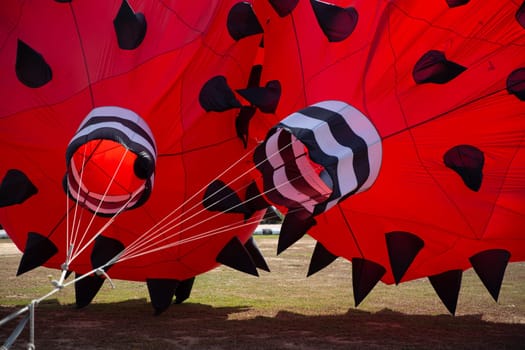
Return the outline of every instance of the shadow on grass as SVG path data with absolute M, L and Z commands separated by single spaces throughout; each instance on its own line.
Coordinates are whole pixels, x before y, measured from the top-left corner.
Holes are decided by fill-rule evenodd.
M 37 307 L 36 322 L 36 339 L 37 349 L 243 349 L 431 349 L 522 349 L 525 342 L 525 324 L 503 324 L 483 321 L 480 315 L 457 316 L 443 315 L 434 316 L 408 315 L 386 309 L 373 313 L 352 309 L 341 315 L 302 315 L 284 311 L 278 312 L 274 317 L 257 316 L 257 311 L 244 306 L 230 307 L 216 307 L 193 303 L 174 305 L 162 315 L 153 317 L 153 310 L 144 298 L 109 304 L 94 304 L 80 311 L 69 305 L 58 305 L 56 300 L 47 301 Z M 16 324 L 12 323 L 0 328 L 0 341 L 4 341 Z M 1 307 L 0 317 L 16 311 L 15 307 Z M 24 332 L 17 344 L 18 348 L 24 349 L 28 331 Z M 240 317 L 244 312 L 254 316 Z

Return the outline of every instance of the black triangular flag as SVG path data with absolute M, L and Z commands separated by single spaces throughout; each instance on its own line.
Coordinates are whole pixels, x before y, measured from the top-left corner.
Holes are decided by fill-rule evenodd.
M 176 288 L 179 286 L 180 282 L 175 279 L 147 279 L 146 281 L 151 303 L 155 311 L 155 315 L 158 315 L 167 310 L 172 303 Z
M 87 276 L 75 282 L 75 292 L 76 304 L 77 308 L 82 308 L 90 304 L 95 297 L 102 286 L 104 282 L 104 278 L 97 275 L 92 276 Z M 79 276 L 75 276 L 76 278 Z
M 357 307 L 376 285 L 386 272 L 386 269 L 382 266 L 372 261 L 360 258 L 352 258 L 352 274 L 353 290 L 355 305 Z
M 484 155 L 482 151 L 475 147 L 470 145 L 460 145 L 453 147 L 446 152 L 443 159 L 446 166 L 454 171 L 460 176 L 467 187 L 473 191 L 478 191 L 481 186 L 483 177 Z
M 226 245 L 220 252 L 216 258 L 217 262 L 230 267 L 239 271 L 247 273 L 258 277 L 258 274 L 255 263 L 253 261 L 249 253 L 238 238 L 235 235 Z
M 119 241 L 115 239 L 99 235 L 95 240 L 95 241 L 91 255 L 91 262 L 94 269 L 98 268 L 104 265 L 114 258 L 124 250 L 124 245 Z M 110 268 L 112 264 L 104 268 L 105 272 Z
M 25 174 L 21 171 L 16 169 L 9 169 L 5 175 L 0 185 L 0 207 L 4 207 L 22 203 L 32 196 L 36 194 L 38 190 Z
M 17 276 L 18 276 L 24 273 L 42 265 L 58 252 L 58 250 L 54 243 L 46 237 L 38 233 L 30 232 L 28 234 L 24 252 L 18 267 Z
M 439 274 L 428 277 L 431 284 L 439 297 L 450 313 L 453 315 L 455 314 L 457 303 L 461 285 L 462 275 L 462 270 L 450 270 Z
M 195 278 L 196 277 L 192 277 L 192 278 L 187 279 L 180 282 L 175 292 L 175 302 L 176 304 L 180 304 L 189 298 L 192 290 Z
M 424 247 L 424 241 L 417 236 L 411 233 L 400 231 L 395 231 L 386 234 L 385 237 L 392 271 L 396 284 L 398 284 L 419 252 Z
M 491 249 L 476 254 L 469 259 L 475 271 L 495 301 L 498 300 L 500 290 L 507 265 L 510 259 L 510 254 L 507 250 L 501 249 Z
M 142 42 L 146 34 L 147 24 L 144 14 L 134 12 L 126 0 L 123 0 L 120 9 L 113 22 L 119 47 L 125 50 L 132 50 L 137 48 Z
M 330 252 L 319 242 L 317 242 L 312 255 L 307 276 L 308 277 L 321 270 L 329 265 L 338 258 L 338 257 Z
M 281 253 L 304 236 L 304 235 L 310 228 L 316 224 L 315 220 L 308 211 L 301 211 L 293 212 L 287 214 L 284 219 L 281 228 L 278 241 L 277 256 Z
M 250 255 L 257 268 L 259 268 L 268 272 L 270 272 L 270 270 L 266 262 L 253 237 L 250 237 L 245 243 L 244 245 L 246 249 Z

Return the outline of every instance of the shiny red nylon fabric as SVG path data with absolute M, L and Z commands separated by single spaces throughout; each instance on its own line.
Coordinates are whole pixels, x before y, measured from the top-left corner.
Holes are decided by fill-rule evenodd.
M 525 176 L 523 142 L 525 134 L 525 102 L 507 91 L 506 82 L 512 71 L 525 67 L 525 28 L 517 20 L 520 5 L 512 1 L 496 2 L 465 2 L 462 6 L 450 7 L 444 1 L 340 1 L 337 5 L 354 7 L 359 17 L 354 31 L 344 41 L 330 42 L 319 27 L 310 1 L 300 1 L 290 14 L 282 17 L 266 2 L 256 2 L 255 10 L 264 20 L 265 40 L 262 81 L 277 79 L 282 83 L 282 94 L 275 116 L 266 115 L 255 119 L 252 125 L 255 132 L 306 106 L 325 100 L 341 100 L 359 109 L 372 121 L 382 138 L 383 160 L 378 179 L 369 191 L 350 197 L 336 207 L 316 217 L 317 225 L 307 232 L 334 254 L 348 259 L 363 258 L 382 265 L 387 271 L 382 280 L 387 283 L 394 283 L 384 234 L 395 231 L 410 232 L 424 241 L 424 245 L 403 277 L 404 281 L 470 267 L 469 257 L 488 249 L 504 249 L 511 253 L 510 261 L 525 260 L 525 186 L 523 180 Z M 484 152 L 483 181 L 478 192 L 466 187 L 460 176 L 443 163 L 444 154 L 455 145 L 472 145 Z M 412 74 L 417 61 L 429 50 L 443 51 L 447 59 L 467 68 L 447 83 L 416 84 Z
M 2 5 L 0 40 L 0 65 L 2 69 L 0 120 L 0 177 L 12 168 L 22 170 L 39 191 L 23 203 L 0 208 L 0 221 L 18 247 L 24 249 L 28 232 L 36 232 L 49 238 L 60 251 L 44 264 L 59 269 L 66 255 L 66 199 L 62 182 L 66 169 L 65 157 L 66 147 L 83 119 L 96 106 L 118 106 L 132 110 L 143 118 L 152 130 L 158 151 L 153 191 L 147 202 L 139 208 L 122 213 L 103 235 L 117 240 L 128 246 L 177 207 L 182 207 L 173 218 L 181 215 L 187 221 L 170 233 L 186 230 L 165 243 L 173 243 L 219 228 L 243 223 L 243 215 L 232 213 L 224 214 L 204 210 L 202 203 L 203 191 L 210 182 L 244 155 L 245 150 L 235 131 L 235 117 L 238 111 L 206 112 L 198 103 L 199 92 L 207 80 L 222 74 L 233 88 L 241 88 L 246 85 L 260 36 L 237 42 L 228 34 L 226 23 L 228 14 L 235 1 L 199 1 L 195 2 L 165 1 L 128 1 L 133 10 L 144 14 L 147 22 L 147 31 L 143 41 L 136 50 L 123 50 L 118 47 L 113 21 L 123 1 L 66 2 L 10 1 Z M 237 236 L 241 242 L 246 241 L 256 227 L 255 223 L 116 264 L 111 269 L 111 276 L 118 279 L 139 280 L 158 278 L 187 279 L 218 266 L 215 257 L 232 237 Z M 38 88 L 25 87 L 17 78 L 15 71 L 17 40 L 21 40 L 42 55 L 51 68 L 53 76 L 50 82 Z M 91 271 L 90 255 L 92 248 L 88 247 L 69 267 L 77 273 Z M 229 172 L 220 178 L 227 184 L 246 172 L 252 165 L 248 159 L 237 164 L 235 173 Z M 242 177 L 231 186 L 242 197 L 250 178 Z M 77 219 L 82 215 L 80 232 L 87 227 L 92 215 L 85 210 L 78 210 Z M 88 235 L 92 235 L 107 222 L 107 218 L 96 217 Z M 74 214 L 74 201 L 69 201 L 70 221 Z

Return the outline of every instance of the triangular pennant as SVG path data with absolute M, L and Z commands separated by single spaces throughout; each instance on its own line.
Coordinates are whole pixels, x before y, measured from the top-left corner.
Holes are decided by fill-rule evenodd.
M 499 249 L 493 249 L 491 250 L 487 250 L 476 254 L 469 259 L 475 271 L 495 301 L 498 300 L 500 290 L 507 265 L 510 259 L 510 254 L 507 250 Z
M 137 48 L 142 42 L 146 34 L 147 24 L 143 13 L 135 13 L 126 0 L 123 0 L 120 9 L 113 22 L 119 47 L 125 50 L 132 50 Z
M 227 20 L 227 28 L 230 35 L 236 41 L 252 35 L 263 33 L 263 29 L 260 24 L 254 12 L 251 4 L 246 2 L 239 2 L 230 9 Z
M 176 289 L 179 285 L 180 281 L 173 279 L 147 279 L 146 282 L 151 302 L 152 305 L 155 311 L 155 315 L 158 315 L 168 309 L 172 302 Z
M 259 268 L 268 272 L 270 272 L 270 270 L 264 258 L 253 237 L 251 237 L 245 242 L 244 246 L 250 255 L 257 268 Z
M 437 275 L 429 276 L 428 278 L 437 294 L 450 313 L 453 315 L 455 314 L 459 293 L 461 285 L 462 275 L 462 270 L 450 270 Z
M 241 213 L 248 217 L 251 213 L 244 205 L 239 196 L 221 180 L 215 180 L 207 187 L 202 201 L 203 205 L 207 210 L 228 213 Z
M 38 233 L 30 232 L 28 234 L 24 252 L 18 267 L 17 276 L 22 274 L 42 265 L 58 252 L 58 250 L 54 243 L 46 237 Z
M 390 232 L 385 235 L 388 253 L 392 271 L 396 284 L 399 283 L 415 258 L 424 245 L 424 241 L 417 236 L 411 233 L 400 231 L 393 231 L 395 232 Z
M 355 305 L 357 307 L 376 285 L 386 272 L 386 269 L 382 266 L 372 261 L 360 258 L 352 258 L 352 274 L 353 290 Z
M 253 261 L 249 253 L 238 238 L 236 236 L 232 238 L 220 252 L 216 258 L 217 262 L 230 267 L 239 271 L 247 273 L 258 277 L 258 274 L 255 263 Z
M 307 276 L 308 277 L 321 270 L 329 265 L 338 258 L 338 257 L 330 252 L 319 242 L 317 242 L 312 255 Z
M 462 179 L 465 185 L 470 189 L 477 192 L 481 187 L 483 175 L 482 173 L 484 164 L 484 153 L 476 147 L 469 145 L 459 145 L 449 149 L 445 154 L 443 158 L 445 165 L 457 173 Z
M 239 89 L 236 91 L 253 105 L 257 107 L 261 112 L 268 113 L 274 113 L 277 108 L 280 99 L 281 93 L 281 83 L 277 80 L 273 80 L 266 83 L 265 87 L 251 87 L 244 89 Z
M 91 255 L 91 259 L 92 267 L 95 269 L 105 265 L 107 263 L 112 259 L 116 257 L 124 250 L 125 246 L 118 240 L 100 235 L 96 238 Z M 105 272 L 110 268 L 112 264 L 104 268 Z
M 327 38 L 329 42 L 339 42 L 344 40 L 352 34 L 358 22 L 358 14 L 355 8 L 352 7 L 344 8 L 321 1 L 315 0 L 311 0 L 311 4 L 320 27 Z
M 102 286 L 104 282 L 104 278 L 97 275 L 92 276 L 87 276 L 75 282 L 75 294 L 76 304 L 77 308 L 82 308 L 90 304 L 95 297 Z
M 316 221 L 311 214 L 305 211 L 297 211 L 299 212 L 288 213 L 285 217 L 282 224 L 279 236 L 277 251 L 277 256 L 284 251 L 293 244 L 303 237 L 310 228 L 315 225 Z
M 414 81 L 418 84 L 429 83 L 444 84 L 450 81 L 466 70 L 466 68 L 454 62 L 447 60 L 443 52 L 435 50 L 430 50 L 419 59 L 415 65 L 412 73 Z
M 175 294 L 175 304 L 180 304 L 189 298 L 192 290 L 195 279 L 195 277 L 194 277 L 181 281 L 176 289 Z
M 16 169 L 9 169 L 5 175 L 0 185 L 0 207 L 4 207 L 22 203 L 32 196 L 36 194 L 38 190 L 25 174 L 21 171 Z

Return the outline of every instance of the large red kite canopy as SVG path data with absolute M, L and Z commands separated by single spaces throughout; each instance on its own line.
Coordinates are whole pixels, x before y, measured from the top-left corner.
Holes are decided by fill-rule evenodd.
M 76 281 L 77 304 L 82 307 L 91 301 L 107 276 L 147 282 L 156 311 L 165 310 L 175 294 L 179 302 L 188 296 L 195 276 L 222 264 L 253 274 L 268 268 L 250 236 L 270 202 L 286 213 L 279 242 L 280 253 L 307 232 L 318 241 L 308 274 L 315 273 L 339 256 L 352 261 L 355 303 L 359 304 L 378 281 L 397 283 L 427 276 L 449 310 L 454 314 L 463 270 L 473 267 L 496 300 L 508 261 L 525 261 L 525 52 L 525 4 L 514 1 L 316 1 L 280 0 L 234 1 L 11 1 L 2 4 L 0 15 L 0 160 L 0 222 L 23 253 L 19 274 L 43 265 L 88 276 Z

